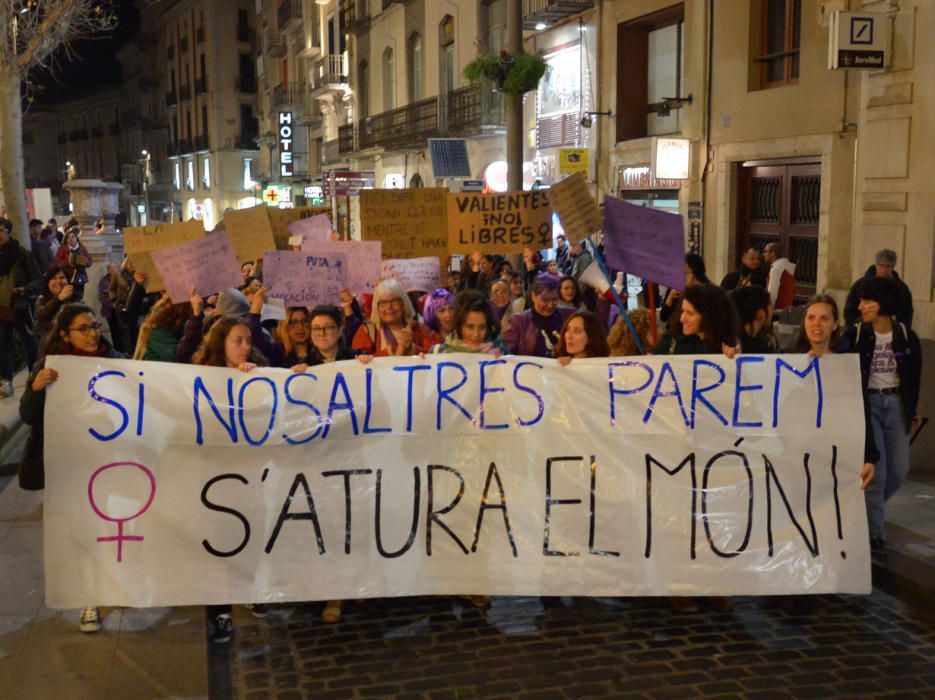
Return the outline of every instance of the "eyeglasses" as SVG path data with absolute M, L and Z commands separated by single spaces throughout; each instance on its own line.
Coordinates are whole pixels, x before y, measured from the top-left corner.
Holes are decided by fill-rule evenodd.
M 394 298 L 390 299 L 382 300 L 377 303 L 377 308 L 386 308 L 390 306 L 402 306 L 403 304 L 402 300 L 398 298 Z
M 315 325 L 311 326 L 311 333 L 318 335 L 327 335 L 333 333 L 337 330 L 337 326 L 332 324 L 331 325 L 319 326 Z
M 80 333 L 83 335 L 88 335 L 94 332 L 100 332 L 102 328 L 102 324 L 96 322 L 91 324 L 85 324 L 68 329 L 68 331 L 72 331 Z
M 307 319 L 301 320 L 295 319 L 288 321 L 287 326 L 290 328 L 294 328 L 304 326 L 308 326 L 311 322 Z

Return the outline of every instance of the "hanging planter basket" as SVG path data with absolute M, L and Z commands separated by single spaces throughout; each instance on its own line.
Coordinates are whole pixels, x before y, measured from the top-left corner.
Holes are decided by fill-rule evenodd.
M 491 81 L 497 90 L 508 94 L 521 95 L 537 88 L 539 81 L 545 73 L 547 66 L 541 54 L 528 54 L 524 53 L 512 55 L 502 50 L 499 54 L 489 54 L 479 56 L 466 65 L 463 72 L 464 77 L 472 84 L 478 84 L 485 78 Z

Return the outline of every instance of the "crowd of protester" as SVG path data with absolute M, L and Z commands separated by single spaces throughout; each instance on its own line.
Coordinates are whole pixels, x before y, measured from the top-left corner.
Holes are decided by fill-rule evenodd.
M 660 296 L 640 293 L 637 305 L 622 318 L 614 302 L 578 280 L 597 255 L 589 241 L 569 246 L 562 236 L 545 261 L 541 252 L 525 250 L 519 271 L 507 260 L 479 252 L 466 257 L 441 289 L 408 292 L 392 278 L 380 281 L 372 294 L 355 298 L 346 290 L 329 305 L 287 308 L 282 320 L 261 320 L 268 290 L 255 264 L 243 265 L 244 285 L 204 298 L 194 292 L 185 303 L 174 303 L 164 294 L 147 291 L 147 279 L 128 262 L 110 264 L 98 288 L 101 316 L 83 303 L 91 259 L 74 224 L 59 233 L 36 222 L 32 256 L 11 238 L 8 225 L 0 228 L 0 398 L 12 396 L 12 332 L 21 336 L 31 371 L 21 403 L 21 418 L 33 428 L 19 469 L 22 488 L 43 489 L 43 410 L 46 388 L 57 380 L 56 371 L 45 367 L 46 356 L 60 354 L 199 364 L 250 372 L 263 365 L 303 372 L 318 364 L 354 360 L 366 363 L 373 357 L 462 352 L 554 358 L 565 367 L 580 359 L 643 354 L 717 354 L 801 352 L 820 357 L 833 352 L 858 353 L 865 407 L 866 435 L 863 473 L 872 549 L 884 549 L 884 503 L 899 488 L 909 467 L 909 433 L 920 424 L 917 412 L 921 374 L 921 343 L 911 328 L 911 294 L 894 273 L 895 253 L 881 250 L 875 266 L 853 286 L 844 313 L 849 322 L 842 328 L 835 299 L 821 294 L 802 304 L 802 321 L 792 347 L 782 347 L 773 331 L 773 313 L 791 294 L 787 276 L 795 271 L 775 245 L 765 255 L 781 278 L 770 284 L 764 262 L 756 248 L 743 253 L 740 268 L 717 285 L 708 279 L 702 257 L 686 254 L 684 289 L 668 289 L 657 312 L 647 301 Z M 215 641 L 224 642 L 231 636 L 230 606 L 213 607 Z M 101 629 L 99 609 L 83 609 L 79 625 L 84 632 Z M 341 601 L 328 601 L 322 620 L 335 623 L 341 618 Z M 683 598 L 672 603 L 677 609 L 691 610 L 697 602 Z M 253 614 L 265 615 L 265 605 L 254 605 Z M 724 608 L 726 602 L 716 598 L 711 605 Z

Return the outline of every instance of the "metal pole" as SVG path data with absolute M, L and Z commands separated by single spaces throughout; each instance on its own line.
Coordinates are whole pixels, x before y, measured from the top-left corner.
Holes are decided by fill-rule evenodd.
M 506 139 L 506 149 L 508 169 L 508 189 L 514 191 L 523 190 L 523 114 L 522 95 L 503 93 L 507 134 Z M 507 51 L 512 55 L 517 55 L 523 52 L 522 28 L 522 0 L 507 0 L 506 6 L 507 12 Z

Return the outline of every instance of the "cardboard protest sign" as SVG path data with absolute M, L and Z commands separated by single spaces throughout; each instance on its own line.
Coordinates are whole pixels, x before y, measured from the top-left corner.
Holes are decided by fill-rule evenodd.
M 146 291 L 151 292 L 164 290 L 165 286 L 150 256 L 152 251 L 170 247 L 204 237 L 205 233 L 202 222 L 194 219 L 183 222 L 166 224 L 157 224 L 140 227 L 127 227 L 123 229 L 125 251 L 136 271 L 147 274 Z
M 341 291 L 346 286 L 347 272 L 347 258 L 342 254 L 319 255 L 298 251 L 275 251 L 264 254 L 264 283 L 269 289 L 267 296 L 273 299 L 282 299 L 286 307 L 295 306 L 304 306 L 311 308 L 319 304 L 339 304 Z
M 549 190 L 549 198 L 552 208 L 558 215 L 567 238 L 572 242 L 577 242 L 602 229 L 603 223 L 598 206 L 588 188 L 585 175 L 579 172 L 556 183 Z
M 289 250 L 289 238 L 293 235 L 289 228 L 290 224 L 319 215 L 325 215 L 331 217 L 331 207 L 298 207 L 288 209 L 268 208 L 268 214 L 272 228 L 273 236 L 277 250 Z
M 328 241 L 332 240 L 333 225 L 328 216 L 324 214 L 318 214 L 308 218 L 303 218 L 288 225 L 288 229 L 290 233 L 290 241 L 295 237 L 301 238 L 299 245 L 306 240 L 311 241 Z
M 315 255 L 328 256 L 338 254 L 345 255 L 347 262 L 347 287 L 352 295 L 357 295 L 372 292 L 380 278 L 381 272 L 381 241 L 307 241 L 302 244 L 302 251 Z
M 860 483 L 864 423 L 857 355 L 683 356 L 583 359 L 564 367 L 549 359 L 448 354 L 322 364 L 301 375 L 275 368 L 247 372 L 211 367 L 52 355 L 46 364 L 60 373 L 45 404 L 45 422 L 56 427 L 55 439 L 45 443 L 44 546 L 46 605 L 74 609 L 87 604 L 139 607 L 449 594 L 626 596 L 869 593 L 871 588 L 867 519 Z
M 261 259 L 266 251 L 276 250 L 268 207 L 262 204 L 255 207 L 229 211 L 224 214 L 223 220 L 224 228 L 228 233 L 237 258 L 240 263 L 248 261 Z
M 228 288 L 241 286 L 243 282 L 240 265 L 236 258 L 227 233 L 220 232 L 165 249 L 151 252 L 150 256 L 158 272 L 173 303 L 181 303 L 189 300 L 192 288 L 195 288 L 198 294 L 204 297 Z
M 448 254 L 448 237 L 446 229 L 446 202 L 447 188 L 414 188 L 410 189 L 366 189 L 360 191 L 360 206 L 361 238 L 366 241 L 381 241 L 383 254 L 390 258 L 409 258 L 432 255 L 444 256 Z
M 604 200 L 604 253 L 608 264 L 616 269 L 674 289 L 683 290 L 685 282 L 684 264 L 685 248 L 682 220 L 680 215 L 628 203 L 608 195 Z
M 419 291 L 428 292 L 440 287 L 440 260 L 435 255 L 417 258 L 407 259 L 383 259 L 382 265 L 381 279 L 397 279 L 406 291 Z
M 552 212 L 547 191 L 531 191 L 484 194 L 470 193 L 452 193 L 448 195 L 448 218 L 449 252 L 467 254 L 480 250 L 488 254 L 521 253 L 526 246 L 536 251 L 552 247 Z

